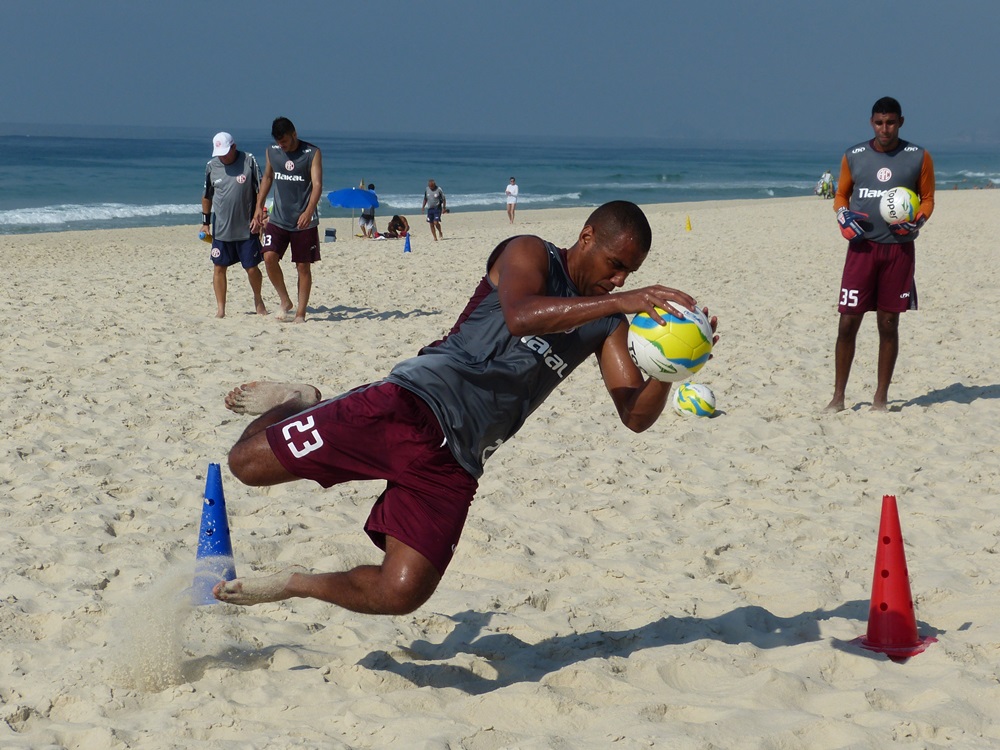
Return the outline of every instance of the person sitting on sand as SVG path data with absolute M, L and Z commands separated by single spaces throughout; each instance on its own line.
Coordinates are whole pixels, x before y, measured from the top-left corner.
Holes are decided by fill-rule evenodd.
M 394 215 L 388 223 L 386 232 L 382 236 L 390 238 L 401 238 L 406 236 L 409 231 L 409 227 L 407 219 L 400 215 Z
M 432 596 L 455 551 L 486 460 L 519 430 L 529 415 L 583 362 L 595 354 L 606 387 L 624 425 L 639 433 L 659 419 L 670 392 L 670 384 L 646 377 L 631 360 L 627 346 L 628 314 L 646 312 L 663 323 L 655 308 L 694 308 L 696 301 L 686 293 L 660 285 L 617 292 L 645 260 L 651 244 L 651 230 L 645 215 L 637 205 L 619 200 L 596 208 L 568 251 L 534 236 L 517 236 L 500 243 L 487 259 L 486 272 L 452 330 L 442 339 L 396 365 L 385 379 L 324 402 L 315 386 L 258 382 L 235 387 L 225 398 L 225 406 L 234 412 L 258 415 L 229 452 L 229 466 L 236 478 L 250 486 L 266 486 L 308 478 L 326 487 L 353 480 L 382 479 L 388 483 L 370 513 L 364 530 L 385 553 L 381 563 L 338 572 L 311 574 L 299 566 L 268 577 L 218 582 L 212 593 L 223 602 L 246 605 L 297 597 L 312 597 L 363 614 L 402 614 L 414 611 Z

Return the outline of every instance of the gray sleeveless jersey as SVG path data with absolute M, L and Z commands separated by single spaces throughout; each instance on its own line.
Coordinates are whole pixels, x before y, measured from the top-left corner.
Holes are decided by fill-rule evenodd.
M 267 153 L 270 165 L 274 173 L 273 189 L 274 193 L 274 207 L 269 219 L 274 224 L 289 231 L 297 231 L 298 218 L 307 207 L 312 191 L 311 166 L 316 153 L 316 147 L 309 143 L 300 140 L 295 151 L 286 153 L 276 143 L 270 146 Z M 319 222 L 318 209 L 313 215 L 308 228 L 317 226 Z
M 890 188 L 905 187 L 917 192 L 920 174 L 924 159 L 924 148 L 901 140 L 897 148 L 890 152 L 880 152 L 872 148 L 870 141 L 857 144 L 845 153 L 854 184 L 849 206 L 851 210 L 867 213 L 870 218 L 862 224 L 865 239 L 879 243 L 895 244 L 914 241 L 920 232 L 913 232 L 906 236 L 900 237 L 889 231 L 887 223 L 881 217 L 879 206 L 881 198 Z
M 514 337 L 504 322 L 497 291 L 486 274 L 452 331 L 443 340 L 422 349 L 417 356 L 399 363 L 386 379 L 415 393 L 427 402 L 439 421 L 450 447 L 458 462 L 477 479 L 483 472 L 483 463 L 500 445 L 516 433 L 528 417 L 575 368 L 598 349 L 601 344 L 627 318 L 619 315 L 605 317 L 567 332 Z M 549 263 L 546 295 L 562 297 L 580 296 L 568 275 L 560 250 L 546 241 Z M 490 264 L 503 252 L 504 242 L 491 254 Z
M 251 238 L 250 223 L 254 212 L 260 181 L 260 171 L 254 156 L 246 152 L 237 152 L 237 159 L 231 164 L 225 166 L 217 156 L 207 162 L 204 197 L 212 201 L 212 211 L 215 216 L 212 229 L 214 238 L 223 241 L 241 241 Z

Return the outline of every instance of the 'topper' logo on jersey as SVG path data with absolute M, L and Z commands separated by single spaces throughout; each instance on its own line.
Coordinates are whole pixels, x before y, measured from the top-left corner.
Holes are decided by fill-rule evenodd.
M 876 176 L 879 181 L 884 183 L 889 181 L 892 177 L 892 170 L 886 167 L 882 167 L 884 168 L 879 169 Z

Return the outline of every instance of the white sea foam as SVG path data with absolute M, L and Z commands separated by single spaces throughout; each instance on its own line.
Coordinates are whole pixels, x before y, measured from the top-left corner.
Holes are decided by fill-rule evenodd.
M 8 227 L 61 225 L 76 222 L 86 222 L 164 216 L 173 216 L 185 214 L 195 216 L 199 214 L 201 208 L 194 204 L 183 205 L 179 204 L 136 205 L 116 203 L 102 203 L 98 204 L 68 204 L 14 209 L 0 212 L 0 226 Z

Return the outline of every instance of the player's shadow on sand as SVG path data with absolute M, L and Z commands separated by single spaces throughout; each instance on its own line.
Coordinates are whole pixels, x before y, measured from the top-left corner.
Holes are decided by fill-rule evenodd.
M 547 675 L 578 662 L 593 658 L 626 657 L 640 650 L 710 639 L 733 645 L 747 643 L 766 649 L 792 646 L 822 640 L 819 622 L 834 618 L 859 620 L 859 636 L 865 633 L 869 600 L 846 602 L 833 610 L 815 610 L 790 617 L 780 617 L 759 606 L 745 606 L 714 618 L 682 617 L 665 617 L 641 627 L 623 631 L 597 631 L 555 637 L 533 644 L 506 633 L 480 635 L 494 614 L 468 611 L 451 616 L 458 624 L 440 645 L 417 640 L 407 649 L 413 661 L 401 661 L 384 651 L 374 651 L 360 661 L 358 665 L 371 669 L 392 672 L 419 687 L 454 688 L 471 695 L 478 695 L 521 682 L 537 682 Z M 484 677 L 468 668 L 447 661 L 461 654 L 468 654 L 486 660 L 496 677 Z M 864 657 L 879 659 L 887 658 L 844 642 L 833 641 L 833 647 Z M 942 632 L 918 622 L 921 635 L 938 635 Z
M 968 404 L 980 399 L 995 399 L 1000 398 L 1000 385 L 978 386 L 967 386 L 960 383 L 954 383 L 943 388 L 937 389 L 921 396 L 916 397 L 902 404 L 901 408 L 912 406 L 927 406 L 947 402 L 952 402 L 962 404 Z
M 307 308 L 307 320 L 323 320 L 333 322 L 367 319 L 381 320 L 404 319 L 414 317 L 442 315 L 441 310 L 432 310 L 414 309 L 406 311 L 400 310 L 375 310 L 369 307 L 354 307 L 342 305 L 332 307 L 320 306 Z

